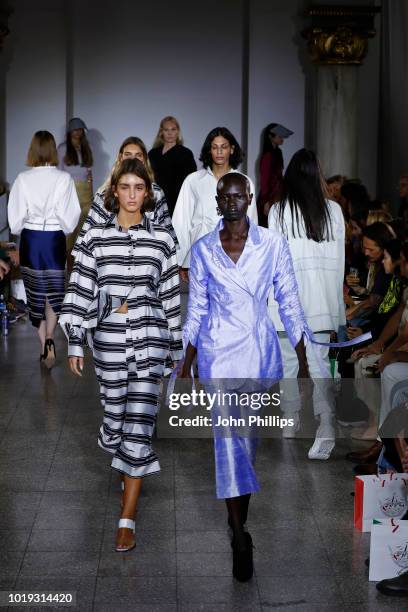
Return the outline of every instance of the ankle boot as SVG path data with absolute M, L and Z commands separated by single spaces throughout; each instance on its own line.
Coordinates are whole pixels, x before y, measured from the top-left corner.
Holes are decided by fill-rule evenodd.
M 239 546 L 234 536 L 232 543 L 233 553 L 233 575 L 239 582 L 245 582 L 251 579 L 253 575 L 253 548 L 252 539 L 249 533 L 245 531 L 245 546 L 243 547 Z

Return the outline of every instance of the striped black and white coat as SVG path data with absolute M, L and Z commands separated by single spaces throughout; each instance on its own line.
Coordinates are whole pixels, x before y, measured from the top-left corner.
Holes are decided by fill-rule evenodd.
M 128 304 L 128 318 L 133 337 L 138 372 L 145 374 L 163 374 L 163 362 L 178 361 L 182 356 L 179 276 L 174 240 L 166 228 L 152 222 L 144 215 L 141 223 L 126 230 L 119 225 L 116 215 L 111 215 L 104 224 L 93 225 L 85 234 L 77 254 L 64 301 L 59 322 L 67 335 L 69 344 L 68 356 L 83 356 L 83 347 L 88 342 L 92 349 L 93 332 L 102 326 L 109 335 L 108 316 L 124 303 Z
M 71 253 L 73 257 L 76 257 L 86 232 L 92 227 L 99 224 L 104 224 L 110 218 L 111 214 L 104 206 L 104 199 L 105 193 L 97 190 L 91 208 L 78 236 Z M 152 190 L 155 203 L 155 207 L 153 211 L 146 213 L 146 215 L 151 221 L 164 227 L 169 231 L 175 243 L 178 248 L 178 240 L 173 226 L 164 192 L 156 183 L 152 183 Z

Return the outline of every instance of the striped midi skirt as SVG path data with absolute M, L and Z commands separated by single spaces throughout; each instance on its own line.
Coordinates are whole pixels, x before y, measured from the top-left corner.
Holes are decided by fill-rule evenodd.
M 133 333 L 126 314 L 113 312 L 96 329 L 92 343 L 96 374 L 100 385 L 101 401 L 104 411 L 103 423 L 100 428 L 98 440 L 99 446 L 113 455 L 112 468 L 131 477 L 140 478 L 160 471 L 159 459 L 152 447 L 152 437 L 155 427 L 158 408 L 158 398 L 161 382 L 161 376 L 138 371 L 135 353 Z
M 20 247 L 20 267 L 26 293 L 30 320 L 35 327 L 39 327 L 41 322 L 45 317 L 45 306 L 47 298 L 56 315 L 60 313 L 65 291 L 66 238 L 62 231 L 50 231 L 32 230 L 24 228 L 21 234 Z

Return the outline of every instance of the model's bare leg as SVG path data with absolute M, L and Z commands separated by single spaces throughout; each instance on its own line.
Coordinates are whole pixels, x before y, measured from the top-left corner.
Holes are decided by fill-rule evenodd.
M 57 317 L 54 311 L 47 298 L 46 299 L 45 307 L 46 327 L 46 339 L 54 339 L 55 331 L 57 324 Z
M 124 518 L 134 520 L 136 512 L 138 500 L 142 485 L 142 478 L 132 478 L 126 475 L 125 474 L 124 479 L 123 506 L 122 509 L 121 518 Z M 117 533 L 116 546 L 117 549 L 127 549 L 133 545 L 135 538 L 133 531 L 127 528 L 119 528 Z
M 45 354 L 44 353 L 44 349 L 46 336 L 46 322 L 44 319 L 40 324 L 37 330 L 39 336 L 41 347 L 41 355 Z

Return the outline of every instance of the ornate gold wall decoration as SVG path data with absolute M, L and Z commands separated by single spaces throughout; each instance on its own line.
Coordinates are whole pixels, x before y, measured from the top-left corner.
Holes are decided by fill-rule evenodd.
M 331 32 L 322 30 L 321 28 L 313 28 L 308 33 L 308 48 L 310 57 L 313 63 L 322 64 L 361 64 L 366 54 L 368 46 L 368 37 L 357 32 L 353 32 L 351 28 L 342 26 Z
M 311 25 L 302 32 L 303 36 L 307 39 L 309 55 L 312 62 L 321 65 L 361 65 L 368 49 L 368 39 L 375 36 L 374 18 L 380 9 L 374 6 L 319 6 L 313 5 L 307 12 Z

